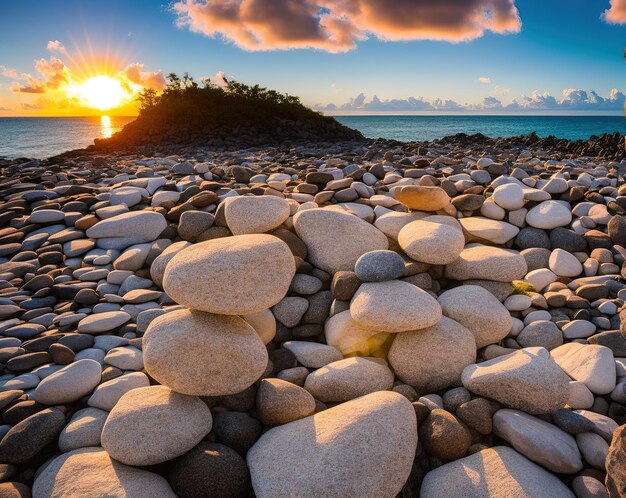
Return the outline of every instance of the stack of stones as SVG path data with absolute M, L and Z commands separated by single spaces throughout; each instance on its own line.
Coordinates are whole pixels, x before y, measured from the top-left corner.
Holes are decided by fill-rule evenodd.
M 626 408 L 626 296 L 626 187 L 622 186 L 625 164 L 587 158 L 564 158 L 543 150 L 425 146 L 369 144 L 228 152 L 197 151 L 188 157 L 83 157 L 61 165 L 14 161 L 4 165 L 13 177 L 0 183 L 0 496 L 107 496 L 158 497 L 417 496 L 623 496 L 626 490 L 624 417 Z

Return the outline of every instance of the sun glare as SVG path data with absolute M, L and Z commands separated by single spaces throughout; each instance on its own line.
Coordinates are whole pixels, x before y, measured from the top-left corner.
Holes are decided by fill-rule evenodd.
M 86 106 L 101 110 L 108 110 L 120 106 L 127 97 L 127 95 L 119 81 L 106 75 L 103 75 L 90 78 L 76 88 L 77 95 Z

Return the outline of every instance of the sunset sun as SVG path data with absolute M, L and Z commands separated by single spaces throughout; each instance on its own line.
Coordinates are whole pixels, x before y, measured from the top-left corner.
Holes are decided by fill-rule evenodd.
M 86 106 L 101 110 L 106 110 L 120 106 L 127 97 L 127 94 L 119 81 L 106 75 L 103 75 L 90 78 L 76 88 L 76 93 L 78 97 Z

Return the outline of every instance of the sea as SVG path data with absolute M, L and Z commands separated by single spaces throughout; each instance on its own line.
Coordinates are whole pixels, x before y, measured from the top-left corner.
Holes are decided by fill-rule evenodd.
M 593 135 L 618 132 L 626 135 L 626 119 L 622 116 L 561 116 L 429 115 L 353 115 L 351 116 L 333 116 L 345 125 L 360 131 L 368 138 L 383 138 L 404 141 L 431 140 L 458 133 L 474 134 L 479 133 L 493 137 L 507 137 L 527 134 L 534 132 L 543 137 L 551 135 L 571 140 L 586 139 Z M 69 150 L 90 146 L 95 138 L 107 138 L 134 119 L 134 117 L 96 116 L 92 117 L 32 118 L 0 118 L 0 157 L 14 158 L 23 157 L 43 159 Z

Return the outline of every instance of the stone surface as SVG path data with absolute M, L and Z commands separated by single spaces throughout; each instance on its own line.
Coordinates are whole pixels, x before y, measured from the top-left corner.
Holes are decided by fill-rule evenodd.
M 150 242 L 156 239 L 167 226 L 166 220 L 162 214 L 152 211 L 135 211 L 121 214 L 99 222 L 87 230 L 86 235 L 90 238 L 100 239 L 103 238 L 124 238 L 128 239 L 127 246 L 134 244 L 146 242 Z
M 608 455 L 606 461 L 606 485 L 610 498 L 623 496 L 626 492 L 626 470 L 624 467 L 624 461 L 626 461 L 626 425 L 623 425 L 614 432 Z
M 360 325 L 353 319 L 349 310 L 345 310 L 332 316 L 325 322 L 324 333 L 327 344 L 336 348 L 345 356 L 356 354 L 362 356 L 370 356 L 376 351 L 380 349 L 389 338 L 391 334 L 365 328 Z
M 462 252 L 465 244 L 465 238 L 459 225 L 437 223 L 428 219 L 413 221 L 403 226 L 398 235 L 398 242 L 403 251 L 414 260 L 431 264 L 449 264 L 456 260 Z
M 47 497 L 56 498 L 91 496 L 96 489 L 99 496 L 145 498 L 177 498 L 165 479 L 157 474 L 125 465 L 111 458 L 105 450 L 97 448 L 83 448 L 69 452 L 57 457 L 49 463 L 36 478 L 33 487 L 33 498 L 40 498 Z
M 35 390 L 34 395 L 34 399 L 40 403 L 50 405 L 55 405 L 73 402 L 90 393 L 100 383 L 102 369 L 101 365 L 96 361 L 89 359 L 82 359 L 68 365 L 56 372 L 50 375 L 41 381 Z
M 381 332 L 399 332 L 411 330 L 417 330 L 431 326 L 437 323 L 441 317 L 441 306 L 429 293 L 407 282 L 395 280 L 384 282 L 367 282 L 362 284 L 355 294 L 350 304 L 350 313 L 353 319 L 360 327 Z
M 529 210 L 526 216 L 526 222 L 533 227 L 543 229 L 552 229 L 557 227 L 566 226 L 571 222 L 572 216 L 569 208 L 559 201 L 549 200 L 541 203 Z
M 551 355 L 555 362 L 573 379 L 582 382 L 595 394 L 609 394 L 616 386 L 616 376 L 615 363 L 612 351 L 604 346 L 589 344 L 567 343 L 551 351 Z
M 485 289 L 475 285 L 464 285 L 444 292 L 439 296 L 438 301 L 441 306 L 443 314 L 459 323 L 471 331 L 474 336 L 477 349 L 498 342 L 510 332 L 512 324 L 511 315 L 495 296 Z
M 434 392 L 460 384 L 461 374 L 464 368 L 476 361 L 476 346 L 474 335 L 466 327 L 445 316 L 437 324 L 424 329 L 396 334 L 388 355 L 389 361 L 397 377 L 406 383 L 416 388 L 417 392 Z
M 123 395 L 108 416 L 101 435 L 102 446 L 112 458 L 128 465 L 140 466 L 157 464 L 174 458 L 183 454 L 193 447 L 211 430 L 212 422 L 211 412 L 205 403 L 196 397 L 177 393 L 164 386 L 151 386 L 132 390 Z
M 477 497 L 500 496 L 510 498 L 538 497 L 545 498 L 555 497 L 564 498 L 574 498 L 574 494 L 559 479 L 510 448 L 502 446 L 486 449 L 469 456 L 444 465 L 428 473 L 422 482 L 420 498 L 449 498 L 454 496 Z
M 291 383 L 278 379 L 270 378 L 261 380 L 257 392 L 256 405 L 259 418 L 264 425 L 280 425 L 312 415 L 315 410 L 315 400 L 309 392 L 301 387 Z
M 68 424 L 62 431 L 59 437 L 58 445 L 60 450 L 65 453 L 79 448 L 100 446 L 100 435 L 109 412 L 95 408 L 89 407 L 78 411 L 74 414 Z
M 372 251 L 364 254 L 356 261 L 354 270 L 358 278 L 364 282 L 379 282 L 396 279 L 403 276 L 405 269 L 404 261 L 398 253 L 388 250 L 382 250 L 378 251 Z
M 214 396 L 238 393 L 250 386 L 261 376 L 267 365 L 268 358 L 267 351 L 259 336 L 247 322 L 236 316 L 217 315 L 196 311 L 181 309 L 158 317 L 150 323 L 143 340 L 144 361 L 147 372 L 158 381 L 178 392 L 191 395 Z
M 352 271 L 357 260 L 365 253 L 377 250 L 386 250 L 388 246 L 387 236 L 378 229 L 354 215 L 323 209 L 309 209 L 298 213 L 294 217 L 294 226 L 298 236 L 306 243 L 309 261 L 319 268 L 333 274 L 341 270 Z
M 546 354 L 521 350 L 516 352 L 481 363 L 467 366 L 462 374 L 462 383 L 469 391 L 498 401 L 509 407 L 533 414 L 551 413 L 561 408 L 567 402 L 569 394 L 569 378 L 558 365 L 547 357 L 547 352 L 543 350 Z
M 149 386 L 149 378 L 142 372 L 131 372 L 105 382 L 97 386 L 88 400 L 88 404 L 93 407 L 108 411 L 112 409 L 120 398 L 127 392 L 133 389 Z
M 167 478 L 173 490 L 179 498 L 245 498 L 249 496 L 251 488 L 249 471 L 243 458 L 231 448 L 221 444 L 209 442 L 202 442 L 173 463 L 167 471 Z
M 457 259 L 446 267 L 445 273 L 448 278 L 459 280 L 481 279 L 505 282 L 523 278 L 527 272 L 527 265 L 525 260 L 517 251 L 478 244 L 471 244 L 466 246 Z
M 295 272 L 295 265 L 292 254 L 287 245 L 276 237 L 265 234 L 252 234 L 215 239 L 193 245 L 177 253 L 167 265 L 163 280 L 163 286 L 168 295 L 180 304 L 198 310 L 220 314 L 247 314 L 262 311 L 276 304 L 285 296 Z
M 471 433 L 464 423 L 452 414 L 442 409 L 433 409 L 428 416 L 419 426 L 419 440 L 428 454 L 444 461 L 455 460 L 464 456 L 468 450 L 472 442 Z
M 446 207 L 450 204 L 451 200 L 446 191 L 439 187 L 423 186 L 409 185 L 392 189 L 393 197 L 406 206 L 411 209 L 422 211 L 437 211 Z
M 415 412 L 410 402 L 400 394 L 392 392 L 377 392 L 339 405 L 312 416 L 271 429 L 262 436 L 247 454 L 247 461 L 251 473 L 253 489 L 258 498 L 274 498 L 300 496 L 368 496 L 386 498 L 393 498 L 399 493 L 410 473 L 417 443 Z
M 281 225 L 289 216 L 290 210 L 288 202 L 282 198 L 268 195 L 266 196 L 239 196 L 226 199 L 224 206 L 224 213 L 227 225 L 234 235 L 251 234 L 268 232 Z
M 580 453 L 573 437 L 555 426 L 539 418 L 527 414 L 519 410 L 501 409 L 496 412 L 493 417 L 494 434 L 511 444 L 516 450 L 529 459 L 554 472 L 569 474 L 577 472 L 582 469 L 583 465 Z
M 393 384 L 393 374 L 382 360 L 358 357 L 353 357 L 331 363 L 309 374 L 303 387 L 317 399 L 324 402 L 343 402 L 378 391 L 390 390 Z

